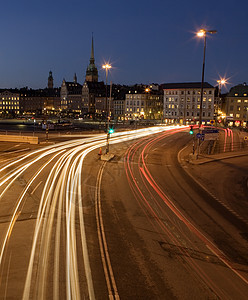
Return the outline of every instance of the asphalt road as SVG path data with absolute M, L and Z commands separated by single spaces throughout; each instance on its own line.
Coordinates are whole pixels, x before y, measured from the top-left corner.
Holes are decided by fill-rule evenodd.
M 239 189 L 246 177 L 247 163 L 241 159 L 225 161 L 225 168 L 220 162 L 197 166 L 188 165 L 182 152 L 181 165 L 178 161 L 178 151 L 188 143 L 190 136 L 180 128 L 155 134 L 151 131 L 123 133 L 111 137 L 110 151 L 116 155 L 112 161 L 104 162 L 99 159 L 99 147 L 105 145 L 105 135 L 79 139 L 57 144 L 51 144 L 46 147 L 15 144 L 2 144 L 0 155 L 0 246 L 0 299 L 245 299 L 248 292 L 247 222 L 246 189 Z M 218 189 L 214 183 L 216 178 L 224 185 L 232 185 L 232 191 Z M 202 186 L 195 182 L 189 174 L 193 175 Z M 237 200 L 237 190 L 242 201 Z M 225 177 L 219 178 L 224 169 Z
M 247 225 L 244 220 L 247 215 L 247 207 L 244 203 L 240 207 L 235 193 L 229 192 L 230 200 L 235 199 L 239 212 L 239 216 L 229 210 L 212 196 L 214 191 L 209 188 L 211 195 L 194 181 L 187 173 L 191 167 L 184 162 L 182 167 L 178 162 L 177 152 L 190 140 L 186 133 L 168 134 L 155 140 L 149 139 L 138 142 L 130 148 L 125 155 L 120 145 L 112 151 L 118 153 L 117 157 L 105 166 L 105 173 L 102 183 L 102 206 L 104 213 L 104 219 L 114 272 L 119 293 L 123 299 L 245 299 L 248 291 L 247 278 L 248 264 L 247 243 Z M 213 174 L 212 186 L 216 184 L 215 176 L 219 177 L 218 182 L 222 183 L 221 175 L 224 166 L 213 165 L 207 165 L 195 167 L 194 174 L 199 180 L 199 174 Z M 226 165 L 224 181 L 224 185 L 231 185 L 235 191 L 233 176 L 228 176 L 228 171 L 232 173 L 234 166 Z M 247 169 L 244 165 L 242 175 L 237 163 L 237 171 L 235 179 L 247 175 Z M 245 201 L 248 192 L 237 189 Z M 207 190 L 209 186 L 202 175 L 202 180 Z M 225 193 L 216 195 L 222 200 Z M 229 189 L 225 189 L 227 194 Z

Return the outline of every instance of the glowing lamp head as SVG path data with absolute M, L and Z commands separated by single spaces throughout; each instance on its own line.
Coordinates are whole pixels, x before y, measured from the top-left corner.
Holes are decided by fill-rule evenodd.
M 205 36 L 206 32 L 204 29 L 201 29 L 201 30 L 197 32 L 197 36 L 200 37 L 201 37 Z
M 104 69 L 109 69 L 113 67 L 109 64 L 107 63 L 104 65 L 102 65 L 103 70 Z

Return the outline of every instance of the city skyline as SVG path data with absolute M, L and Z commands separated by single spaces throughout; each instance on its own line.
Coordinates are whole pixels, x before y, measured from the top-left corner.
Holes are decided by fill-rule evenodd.
M 76 0 L 71 1 L 69 6 L 66 1 L 59 1 L 36 3 L 27 0 L 22 3 L 14 0 L 3 5 L 5 14 L 1 18 L 2 45 L 0 51 L 0 88 L 11 88 L 27 86 L 34 88 L 46 88 L 49 70 L 53 72 L 54 86 L 61 86 L 62 80 L 73 81 L 73 74 L 77 72 L 78 82 L 83 83 L 90 56 L 92 31 L 94 35 L 95 60 L 99 73 L 99 80 L 104 80 L 104 73 L 101 69 L 101 65 L 106 61 L 110 61 L 113 67 L 110 74 L 110 79 L 113 83 L 128 84 L 142 83 L 147 84 L 154 82 L 160 84 L 168 82 L 199 82 L 201 78 L 201 72 L 203 52 L 203 40 L 197 39 L 195 34 L 201 27 L 217 30 L 217 34 L 207 37 L 206 65 L 205 80 L 216 87 L 219 77 L 229 77 L 227 88 L 245 82 L 247 77 L 246 71 L 248 64 L 245 53 L 246 43 L 245 38 L 248 32 L 248 22 L 245 17 L 245 13 L 248 3 L 243 3 L 240 7 L 237 1 L 234 7 L 232 1 L 219 1 L 216 5 L 215 1 L 209 1 L 207 7 L 199 7 L 197 1 L 191 1 L 186 4 L 182 1 L 168 4 L 163 1 L 155 0 L 152 7 L 148 1 L 143 1 L 142 5 L 126 0 L 122 7 L 117 7 L 114 1 L 110 0 L 105 3 L 100 1 L 84 4 Z

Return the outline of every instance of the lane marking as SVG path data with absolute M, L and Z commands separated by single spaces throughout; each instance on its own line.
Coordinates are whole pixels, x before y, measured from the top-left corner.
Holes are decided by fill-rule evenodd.
M 40 185 L 42 182 L 41 180 L 36 186 L 31 193 L 32 196 L 36 190 Z
M 95 205 L 96 215 L 97 227 L 99 243 L 101 255 L 102 262 L 104 270 L 105 278 L 107 285 L 109 295 L 109 299 L 114 299 L 119 300 L 120 298 L 118 294 L 117 288 L 110 259 L 106 240 L 102 216 L 101 203 L 100 190 L 103 172 L 106 162 L 104 162 L 101 167 L 98 174 L 97 179 L 95 195 Z

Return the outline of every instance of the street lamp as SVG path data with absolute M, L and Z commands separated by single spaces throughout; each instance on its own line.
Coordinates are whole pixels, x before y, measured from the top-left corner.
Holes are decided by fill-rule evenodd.
M 107 62 L 104 66 L 103 64 L 102 67 L 105 71 L 106 77 L 106 95 L 105 110 L 107 113 L 107 133 L 106 150 L 106 154 L 108 154 L 109 150 L 109 140 L 110 134 L 109 129 L 110 109 L 108 104 L 107 93 L 107 81 L 109 68 L 110 69 L 113 67 L 109 64 Z
M 218 113 L 218 112 L 220 108 L 221 98 L 220 100 L 221 91 L 221 87 L 227 83 L 227 80 L 223 78 L 219 78 L 221 79 L 217 80 L 218 86 L 218 95 L 217 110 L 217 115 Z
M 206 45 L 206 39 L 207 33 L 214 34 L 218 32 L 215 30 L 211 30 L 201 29 L 201 30 L 197 32 L 197 36 L 200 37 L 204 37 L 204 47 L 203 60 L 202 73 L 201 90 L 200 106 L 199 121 L 199 128 L 201 127 L 202 123 L 202 114 L 203 96 L 203 91 L 204 79 L 205 63 Z

